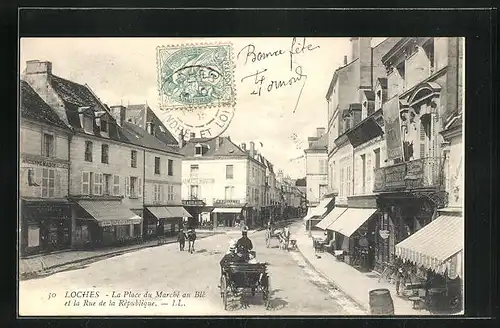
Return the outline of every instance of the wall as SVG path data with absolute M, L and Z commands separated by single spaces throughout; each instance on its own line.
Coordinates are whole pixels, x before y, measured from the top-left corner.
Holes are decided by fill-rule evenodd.
M 463 199 L 464 187 L 463 176 L 464 168 L 463 149 L 462 134 L 450 140 L 449 153 L 449 158 L 448 162 L 446 175 L 447 179 L 446 184 L 446 190 L 449 194 L 449 202 L 448 206 L 453 207 L 462 207 Z
M 415 86 L 430 76 L 431 74 L 430 66 L 431 64 L 429 59 L 423 48 L 417 46 L 417 51 L 411 55 L 406 59 L 405 67 L 406 71 L 406 89 L 408 90 Z
M 213 199 L 225 199 L 225 186 L 234 186 L 233 199 L 240 199 L 243 203 L 246 198 L 247 186 L 247 159 L 220 159 L 208 160 L 186 159 L 182 161 L 182 199 L 185 200 L 189 199 L 190 185 L 198 182 L 198 197 L 204 200 L 207 206 L 213 206 Z M 198 178 L 204 181 L 195 180 L 191 180 L 190 173 L 190 169 L 191 165 L 199 165 Z M 233 165 L 233 179 L 226 179 L 226 165 Z
M 42 197 L 42 173 L 43 168 L 47 168 L 54 169 L 54 198 L 65 198 L 68 194 L 68 149 L 69 135 L 59 129 L 43 125 L 37 124 L 25 119 L 21 119 L 20 140 L 20 180 L 19 191 L 21 197 Z M 54 157 L 49 158 L 42 156 L 42 133 L 46 132 L 53 134 L 55 138 Z M 33 175 L 35 182 L 38 186 L 28 186 L 28 171 L 33 168 Z M 37 163 L 43 163 L 43 165 Z
M 347 196 L 352 195 L 352 182 L 350 183 L 351 187 L 349 189 L 347 183 L 348 179 L 347 172 L 347 168 L 349 167 L 351 171 L 351 179 L 353 174 L 352 170 L 353 168 L 353 148 L 350 143 L 346 143 L 346 144 L 339 148 L 335 155 L 331 158 L 332 164 L 335 160 L 335 166 L 334 170 L 336 170 L 335 188 L 339 193 L 337 198 L 336 196 L 336 203 L 343 204 L 347 204 Z M 341 177 L 341 173 L 343 168 L 344 172 L 344 178 L 342 184 Z
M 327 161 L 328 159 L 326 152 L 306 152 L 306 170 L 307 192 L 307 198 L 310 205 L 313 205 L 320 201 L 319 186 L 322 185 L 328 185 L 328 172 L 324 172 L 324 173 L 320 171 L 320 161 L 322 160 Z
M 154 204 L 158 205 L 162 204 L 169 205 L 181 205 L 182 161 L 180 156 L 152 150 L 146 150 L 145 153 L 146 160 L 145 161 L 145 184 L 144 197 L 145 205 L 150 204 Z M 160 184 L 162 187 L 162 196 L 159 201 L 155 202 L 154 187 L 155 184 Z M 155 157 L 160 157 L 160 174 L 155 174 L 154 170 L 155 161 Z M 173 176 L 168 176 L 168 159 L 173 160 Z M 174 186 L 173 200 L 168 200 L 168 186 L 173 186 Z
M 374 154 L 374 149 L 380 149 L 380 167 L 385 167 L 384 159 L 386 158 L 385 149 L 385 139 L 381 136 L 369 141 L 359 146 L 354 149 L 354 195 L 359 195 L 372 194 L 374 187 L 375 152 Z M 361 155 L 365 155 L 366 164 L 365 189 L 363 190 L 362 160 Z
M 97 172 L 105 174 L 120 175 L 120 195 L 125 195 L 125 176 L 134 176 L 140 178 L 143 182 L 143 162 L 142 149 L 138 147 L 130 145 L 117 143 L 111 140 L 99 139 L 94 137 L 78 134 L 74 136 L 70 146 L 71 169 L 70 176 L 70 195 L 81 195 L 82 191 L 81 183 L 83 171 L 93 172 Z M 142 196 L 136 199 L 128 197 L 124 197 L 123 203 L 130 208 L 142 208 Z M 91 141 L 93 144 L 93 162 L 89 162 L 85 161 L 85 141 Z M 105 164 L 101 163 L 101 144 L 109 144 L 109 164 Z M 137 168 L 131 168 L 131 150 L 136 150 L 138 154 L 137 159 Z
M 375 87 L 377 79 L 383 77 L 387 77 L 387 73 L 385 65 L 381 61 L 382 58 L 397 42 L 401 40 L 401 38 L 394 37 L 390 37 L 385 40 L 372 49 L 372 87 Z

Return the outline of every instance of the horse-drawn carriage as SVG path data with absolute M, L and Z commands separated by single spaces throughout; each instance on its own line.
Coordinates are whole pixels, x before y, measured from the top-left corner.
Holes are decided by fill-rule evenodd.
M 267 270 L 267 263 L 259 263 L 238 262 L 225 265 L 222 269 L 220 280 L 220 291 L 225 311 L 227 308 L 229 297 L 236 297 L 241 296 L 240 300 L 243 301 L 243 296 L 250 291 L 251 295 L 255 296 L 256 293 L 261 293 L 266 309 L 269 307 L 270 293 L 270 279 Z

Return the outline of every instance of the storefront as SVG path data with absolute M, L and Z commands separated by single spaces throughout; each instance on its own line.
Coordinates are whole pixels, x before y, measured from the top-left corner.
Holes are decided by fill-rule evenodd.
M 242 213 L 244 208 L 238 207 L 216 207 L 212 212 L 212 220 L 214 227 L 236 227 L 242 224 L 247 224 L 244 216 Z
M 150 239 L 165 236 L 175 236 L 183 226 L 183 218 L 192 219 L 193 217 L 184 207 L 178 206 L 147 206 L 146 208 L 144 228 L 144 239 Z
M 187 222 L 185 222 L 187 227 L 197 228 L 201 226 L 203 221 L 202 218 L 202 213 L 209 211 L 207 207 L 205 206 L 205 202 L 201 200 L 183 200 L 182 203 L 184 207 L 191 217 L 187 217 Z
M 21 256 L 49 252 L 63 249 L 67 249 L 71 247 L 71 212 L 68 200 L 53 200 L 53 201 L 38 199 L 21 199 Z
M 120 244 L 131 241 L 141 236 L 141 230 L 142 218 L 133 212 L 118 200 L 76 200 L 75 211 L 76 220 L 74 244 L 75 248 L 99 247 Z
M 428 309 L 437 313 L 458 312 L 462 310 L 462 300 L 463 290 L 462 285 L 463 271 L 462 267 L 464 238 L 464 223 L 461 213 L 455 212 L 441 212 L 437 218 L 420 230 L 395 246 L 396 257 L 404 263 L 411 285 L 417 285 L 421 291 Z
M 317 207 L 310 207 L 306 215 L 303 219 L 303 223 L 304 222 L 308 231 L 317 230 L 323 230 L 325 229 L 317 226 L 324 218 L 334 207 L 334 197 L 327 197 L 320 201 Z

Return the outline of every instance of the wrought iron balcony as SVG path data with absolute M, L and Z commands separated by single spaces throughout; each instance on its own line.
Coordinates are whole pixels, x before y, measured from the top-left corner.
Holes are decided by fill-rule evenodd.
M 375 177 L 374 182 L 374 187 L 373 191 L 377 192 L 399 190 L 429 189 L 439 189 L 443 183 L 442 163 L 440 158 L 436 157 L 437 158 L 428 158 L 418 159 L 381 168 L 374 170 Z

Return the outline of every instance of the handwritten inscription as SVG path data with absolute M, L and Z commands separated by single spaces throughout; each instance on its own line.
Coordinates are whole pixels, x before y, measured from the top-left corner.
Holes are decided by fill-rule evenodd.
M 288 50 L 278 49 L 267 51 L 258 51 L 254 44 L 248 44 L 240 50 L 237 56 L 238 60 L 241 55 L 244 59 L 244 64 L 262 62 L 270 58 L 283 57 L 288 54 L 289 66 L 291 74 L 287 76 L 279 78 L 269 78 L 268 74 L 269 72 L 268 68 L 257 69 L 256 72 L 245 76 L 241 80 L 241 82 L 251 83 L 252 88 L 250 94 L 256 96 L 260 96 L 264 93 L 270 93 L 285 88 L 290 88 L 302 81 L 302 83 L 293 112 L 295 112 L 297 107 L 307 80 L 307 74 L 305 74 L 301 65 L 296 63 L 295 59 L 297 55 L 301 55 L 319 48 L 320 46 L 315 46 L 307 42 L 306 37 L 299 39 L 294 36 Z

